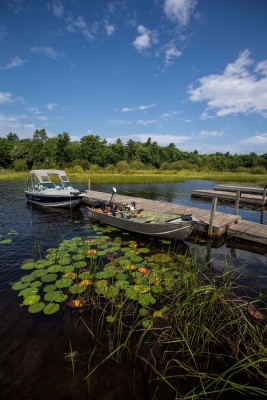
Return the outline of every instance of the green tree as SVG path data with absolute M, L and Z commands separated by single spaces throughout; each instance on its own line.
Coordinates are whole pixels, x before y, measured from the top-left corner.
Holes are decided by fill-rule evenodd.
M 87 135 L 81 138 L 81 153 L 82 157 L 86 159 L 89 162 L 93 164 L 97 164 L 102 167 L 106 166 L 108 163 L 108 157 L 107 144 L 106 140 L 101 140 L 99 136 L 97 135 Z

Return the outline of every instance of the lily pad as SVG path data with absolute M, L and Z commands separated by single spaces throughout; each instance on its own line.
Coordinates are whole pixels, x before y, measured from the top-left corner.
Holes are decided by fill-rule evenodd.
M 54 265 L 49 266 L 47 269 L 48 272 L 51 273 L 55 273 L 62 272 L 63 268 L 61 265 L 54 264 Z
M 38 281 L 35 281 L 31 283 L 30 284 L 31 287 L 36 288 L 40 287 L 43 283 L 43 282 L 36 280 Z
M 12 289 L 15 290 L 21 290 L 26 288 L 30 285 L 29 284 L 28 282 L 24 282 L 20 281 L 18 282 L 17 282 L 12 285 Z
M 2 239 L 4 240 L 0 240 L 0 244 L 8 244 L 12 242 L 12 239 Z
M 31 275 L 33 278 L 33 279 L 42 277 L 43 276 L 47 274 L 48 273 L 47 270 L 42 269 L 38 269 L 38 270 L 33 271 Z
M 23 304 L 26 305 L 32 305 L 36 303 L 40 300 L 41 296 L 39 295 L 32 295 L 25 297 L 23 301 Z
M 57 302 L 61 302 L 65 301 L 68 297 L 68 296 L 60 291 L 51 291 L 53 292 L 49 292 L 44 295 L 44 299 L 47 301 Z
M 30 287 L 23 289 L 19 292 L 18 296 L 29 297 L 27 296 L 36 295 L 38 292 L 38 288 Z
M 73 283 L 72 279 L 68 278 L 63 278 L 56 281 L 56 286 L 61 289 L 61 288 L 65 288 L 70 287 Z
M 56 280 L 57 279 L 57 275 L 55 274 L 48 274 L 42 277 L 41 278 L 42 282 L 52 282 Z
M 65 265 L 63 266 L 62 267 L 62 272 L 64 273 L 73 272 L 75 268 L 73 265 Z
M 26 263 L 21 266 L 21 269 L 26 270 L 34 269 L 35 267 L 35 263 L 33 262 L 29 262 L 31 263 Z
M 56 285 L 54 284 L 48 284 L 50 285 L 46 285 L 43 289 L 43 290 L 45 293 L 52 292 L 57 289 Z
M 31 313 L 37 313 L 41 311 L 42 311 L 45 306 L 45 303 L 43 302 L 38 302 L 29 306 L 28 311 Z
M 83 268 L 87 266 L 87 262 L 85 261 L 76 261 L 78 262 L 74 263 L 74 267 L 77 268 Z
M 84 272 L 83 272 L 78 275 L 79 279 L 83 280 L 86 279 L 90 279 L 92 276 L 90 272 L 88 271 Z
M 69 291 L 73 294 L 79 294 L 85 292 L 87 290 L 87 286 L 80 283 L 81 284 L 76 284 L 70 287 Z
M 57 312 L 59 310 L 60 306 L 58 303 L 51 303 L 47 305 L 46 305 L 43 310 L 44 314 L 49 315 L 53 314 Z

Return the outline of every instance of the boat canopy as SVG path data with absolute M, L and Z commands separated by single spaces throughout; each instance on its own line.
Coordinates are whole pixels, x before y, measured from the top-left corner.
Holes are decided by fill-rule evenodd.
M 58 176 L 61 182 L 69 182 L 69 180 L 67 176 L 65 171 L 61 170 L 47 170 L 43 169 L 45 170 L 32 170 L 30 174 L 33 175 L 35 175 L 39 182 L 42 183 L 46 183 L 53 182 L 53 178 L 52 181 L 49 176 L 49 175 Z

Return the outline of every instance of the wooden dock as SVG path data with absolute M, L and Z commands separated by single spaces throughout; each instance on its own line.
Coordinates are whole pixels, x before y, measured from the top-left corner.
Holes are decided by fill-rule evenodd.
M 199 197 L 204 199 L 208 199 L 217 198 L 218 200 L 225 201 L 235 202 L 238 195 L 239 202 L 241 203 L 259 206 L 266 206 L 267 202 L 267 197 L 262 194 L 255 194 L 260 192 L 251 193 L 247 193 L 240 190 L 220 190 L 217 186 L 212 190 L 196 190 L 192 191 L 191 196 L 194 197 Z
M 171 212 L 179 214 L 191 214 L 196 220 L 194 223 L 194 232 L 208 233 L 211 212 L 208 210 L 181 205 L 165 202 L 155 200 L 151 200 L 137 197 L 120 195 L 116 194 L 115 198 L 115 202 L 123 204 L 129 204 L 134 201 L 137 209 L 143 208 L 145 210 L 167 212 Z M 215 212 L 215 214 L 212 223 L 212 230 L 211 234 L 216 237 L 220 237 L 226 234 L 229 227 L 238 222 L 241 221 L 242 217 L 237 215 L 233 215 L 220 212 Z M 97 191 L 87 190 L 83 200 L 84 204 L 89 203 L 94 199 L 101 200 L 109 202 L 111 198 L 111 194 Z
M 138 209 L 142 208 L 146 210 L 166 212 L 171 212 L 179 214 L 191 214 L 195 219 L 193 233 L 209 234 L 217 239 L 224 236 L 231 240 L 233 239 L 244 240 L 248 243 L 252 243 L 265 247 L 267 244 L 267 225 L 256 223 L 250 221 L 242 220 L 242 217 L 238 215 L 234 215 L 215 211 L 215 209 L 211 211 L 203 209 L 154 200 L 147 199 L 136 197 L 115 194 L 115 202 L 125 205 L 130 205 L 132 201 L 136 203 L 136 208 Z M 90 203 L 94 200 L 101 200 L 109 202 L 111 198 L 111 194 L 109 193 L 87 190 L 83 199 L 84 204 Z M 266 249 L 265 255 L 267 252 L 267 247 Z

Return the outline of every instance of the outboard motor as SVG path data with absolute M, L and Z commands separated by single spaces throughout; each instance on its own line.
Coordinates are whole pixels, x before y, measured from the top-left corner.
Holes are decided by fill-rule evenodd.
M 97 202 L 96 200 L 93 204 L 93 208 L 99 208 L 102 210 L 100 211 L 105 211 L 106 207 L 106 205 L 105 201 L 99 200 Z

